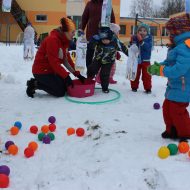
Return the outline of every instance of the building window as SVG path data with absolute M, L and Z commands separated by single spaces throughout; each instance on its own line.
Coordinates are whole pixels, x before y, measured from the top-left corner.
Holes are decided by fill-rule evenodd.
M 150 26 L 150 31 L 152 36 L 157 36 L 157 30 L 158 30 L 157 26 Z
M 126 25 L 120 25 L 120 33 L 121 35 L 125 35 L 126 33 Z
M 167 29 L 166 31 L 166 27 L 162 27 L 162 36 L 168 36 Z
M 36 15 L 36 22 L 47 22 L 47 15 Z

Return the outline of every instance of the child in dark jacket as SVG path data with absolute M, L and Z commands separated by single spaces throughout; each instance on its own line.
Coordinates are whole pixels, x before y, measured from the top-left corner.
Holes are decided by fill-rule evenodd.
M 190 119 L 189 114 L 186 108 L 188 107 L 190 100 L 190 14 L 184 14 L 184 15 L 172 18 L 166 23 L 166 28 L 168 32 L 172 45 L 168 52 L 167 57 L 165 61 L 160 63 L 155 62 L 153 65 L 148 68 L 148 72 L 153 75 L 164 76 L 168 78 L 168 83 L 165 95 L 165 100 L 163 104 L 163 115 L 166 127 L 166 130 L 162 134 L 162 138 L 190 138 Z
M 151 80 L 151 76 L 148 74 L 147 69 L 150 65 L 151 54 L 152 48 L 152 37 L 150 33 L 150 28 L 147 24 L 141 23 L 143 24 L 140 24 L 137 31 L 137 35 L 132 36 L 132 38 L 131 43 L 135 43 L 139 48 L 140 52 L 139 58 L 139 62 L 137 71 L 137 75 L 135 81 L 131 81 L 131 85 L 132 91 L 137 92 L 137 90 L 139 86 L 139 82 L 141 74 L 142 71 L 142 79 L 144 87 L 146 93 L 151 93 L 152 84 Z
M 94 78 L 96 74 L 97 75 L 100 68 L 101 68 L 100 75 L 100 79 L 103 93 L 109 93 L 109 88 L 108 90 L 109 83 L 109 79 L 112 66 L 115 62 L 117 51 L 122 51 L 125 53 L 127 52 L 127 48 L 121 43 L 118 43 L 118 39 L 114 36 L 114 34 L 110 29 L 109 27 L 101 27 L 98 35 L 93 36 L 93 37 L 90 41 L 89 46 L 95 50 L 93 58 L 92 63 L 87 69 L 87 74 L 88 78 Z

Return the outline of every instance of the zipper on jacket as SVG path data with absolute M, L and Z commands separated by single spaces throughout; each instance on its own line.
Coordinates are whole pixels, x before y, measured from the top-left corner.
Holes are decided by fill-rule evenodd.
M 185 91 L 185 77 L 181 77 L 182 85 L 182 90 Z

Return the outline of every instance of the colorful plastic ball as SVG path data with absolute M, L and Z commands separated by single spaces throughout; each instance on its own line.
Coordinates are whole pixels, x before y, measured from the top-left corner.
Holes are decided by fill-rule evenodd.
M 68 128 L 67 131 L 67 135 L 70 136 L 74 134 L 75 134 L 75 129 L 73 128 Z
M 180 142 L 178 146 L 179 152 L 184 154 L 188 152 L 189 150 L 189 144 L 186 142 Z
M 42 132 L 38 134 L 38 140 L 41 141 L 44 139 L 42 138 L 46 135 Z
M 52 133 L 48 133 L 49 138 L 50 136 L 51 141 L 55 140 L 55 135 Z
M 170 153 L 170 151 L 167 147 L 163 146 L 159 149 L 158 153 L 158 157 L 162 159 L 167 159 L 165 158 L 169 157 Z
M 49 131 L 54 132 L 56 129 L 56 125 L 54 124 L 50 124 L 49 127 Z
M 0 174 L 0 188 L 8 188 L 9 184 L 9 177 L 8 176 L 4 174 Z
M 13 126 L 10 130 L 11 135 L 15 136 L 16 135 L 19 133 L 19 128 L 14 126 L 14 128 Z
M 32 148 L 27 147 L 24 151 L 24 154 L 26 158 L 30 158 L 30 157 L 34 156 L 34 152 Z
M 18 147 L 17 146 L 13 144 L 14 145 L 10 145 L 8 149 L 9 154 L 14 155 L 16 155 L 18 152 Z
M 41 131 L 46 134 L 47 133 L 49 132 L 49 126 L 45 125 L 41 127 Z
M 30 132 L 33 134 L 37 134 L 38 130 L 38 127 L 36 126 L 31 126 L 30 128 Z
M 8 141 L 5 143 L 5 147 L 7 151 L 9 147 L 9 146 L 14 144 L 14 142 L 12 141 Z
M 22 128 L 22 123 L 19 121 L 17 121 L 14 123 L 14 127 L 15 126 L 20 129 Z
M 78 128 L 76 131 L 76 135 L 79 137 L 80 137 L 84 136 L 85 132 L 86 131 L 82 128 Z
M 56 122 L 56 118 L 54 116 L 50 116 L 48 120 L 51 124 L 54 124 Z
M 169 149 L 170 153 L 170 155 L 176 155 L 178 152 L 178 146 L 175 144 L 170 144 L 166 147 Z
M 10 168 L 9 167 L 5 165 L 1 165 L 0 168 L 0 174 L 3 174 L 9 176 L 10 172 Z
M 159 110 L 160 108 L 160 104 L 158 103 L 154 103 L 153 107 L 154 107 L 155 110 Z
M 35 142 L 30 142 L 28 145 L 29 149 L 30 148 L 35 152 L 38 148 L 38 144 Z
M 51 142 L 51 138 L 47 135 L 46 134 L 43 138 L 43 143 L 46 144 L 50 144 Z

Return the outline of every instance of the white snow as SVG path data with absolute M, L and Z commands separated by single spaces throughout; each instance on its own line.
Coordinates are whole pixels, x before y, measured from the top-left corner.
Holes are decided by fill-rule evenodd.
M 32 61 L 26 62 L 22 59 L 23 47 L 11 45 L 9 48 L 1 44 L 0 49 L 0 70 L 2 77 L 0 81 L 0 136 L 1 142 L 0 146 L 4 149 L 4 143 L 8 140 L 13 140 L 19 147 L 19 154 L 15 156 L 0 154 L 0 165 L 7 165 L 11 168 L 10 181 L 10 190 L 59 190 L 63 189 L 68 190 L 181 190 L 185 190 L 189 189 L 190 185 L 189 175 L 190 171 L 189 167 L 190 161 L 187 155 L 177 155 L 161 161 L 157 156 L 157 151 L 163 145 L 167 145 L 174 141 L 162 139 L 160 135 L 165 128 L 162 116 L 162 110 L 154 110 L 152 105 L 156 102 L 163 103 L 167 79 L 159 77 L 153 77 L 153 92 L 150 96 L 143 93 L 142 82 L 138 93 L 131 92 L 129 83 L 125 78 L 125 73 L 126 67 L 125 63 L 118 62 L 116 77 L 118 84 L 110 87 L 117 90 L 122 94 L 120 101 L 107 104 L 99 105 L 83 105 L 71 103 L 63 98 L 55 98 L 50 96 L 43 92 L 38 91 L 34 99 L 28 98 L 25 93 L 26 87 L 26 81 L 32 77 L 31 71 Z M 47 120 L 50 115 L 54 115 L 57 120 L 56 140 L 49 145 L 45 145 L 37 140 L 37 136 L 29 133 L 29 129 L 31 125 L 36 125 L 41 126 L 48 123 Z M 82 127 L 86 129 L 95 125 L 100 125 L 99 129 L 92 129 L 92 127 L 86 132 L 86 136 L 81 138 L 74 136 L 68 137 L 66 131 L 68 127 Z M 38 141 L 39 148 L 34 157 L 27 159 L 24 156 L 24 149 L 30 141 Z M 165 48 L 156 47 L 153 53 L 152 61 L 162 61 L 166 58 L 167 49 Z M 16 136 L 10 136 L 8 131 L 17 119 L 23 123 L 22 131 Z M 99 99 L 103 96 L 100 92 Z

